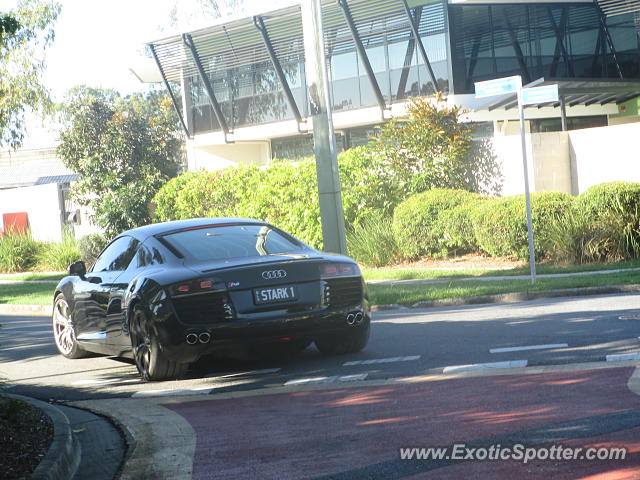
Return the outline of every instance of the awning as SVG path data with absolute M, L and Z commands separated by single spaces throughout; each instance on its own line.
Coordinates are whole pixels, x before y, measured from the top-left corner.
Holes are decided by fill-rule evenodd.
M 541 108 L 545 106 L 559 107 L 563 105 L 567 107 L 614 104 L 620 104 L 640 96 L 640 81 L 618 80 L 596 80 L 584 79 L 576 80 L 540 78 L 524 86 L 524 88 L 537 87 L 558 84 L 560 102 L 532 105 L 527 108 Z M 498 97 L 480 108 L 490 111 L 501 109 L 510 110 L 518 107 L 517 97 L 515 93 Z

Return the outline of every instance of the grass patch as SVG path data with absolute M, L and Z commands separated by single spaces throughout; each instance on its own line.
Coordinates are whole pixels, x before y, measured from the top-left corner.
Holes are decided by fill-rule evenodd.
M 636 272 L 622 272 L 590 276 L 582 276 L 559 278 L 538 278 L 535 286 L 530 284 L 530 280 L 509 280 L 497 281 L 469 280 L 465 281 L 455 280 L 446 283 L 425 285 L 381 285 L 377 284 L 369 285 L 369 293 L 373 305 L 388 304 L 401 304 L 410 305 L 419 301 L 445 299 L 518 292 L 551 290 L 573 288 L 616 285 L 640 283 L 640 274 Z
M 66 272 L 39 273 L 38 273 L 28 273 L 20 275 L 4 275 L 0 274 L 0 280 L 30 281 L 40 281 L 44 280 L 49 281 L 58 281 L 67 276 Z
M 10 284 L 0 285 L 0 304 L 13 304 L 36 305 L 51 305 L 53 302 L 53 296 L 55 285 L 44 283 L 28 283 L 18 284 Z
M 367 280 L 395 280 L 428 279 L 466 277 L 509 276 L 526 275 L 530 275 L 530 268 L 528 266 L 504 270 L 499 269 L 493 270 L 482 270 L 476 269 L 454 270 L 416 269 L 405 269 L 383 268 L 372 269 L 362 268 L 363 277 Z M 640 259 L 620 262 L 604 264 L 594 264 L 563 266 L 549 265 L 536 265 L 537 274 L 575 273 L 593 271 L 624 269 L 636 268 L 640 267 Z

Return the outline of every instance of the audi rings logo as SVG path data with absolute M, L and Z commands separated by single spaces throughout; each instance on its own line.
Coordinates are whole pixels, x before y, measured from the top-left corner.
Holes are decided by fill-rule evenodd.
M 264 279 L 268 280 L 284 278 L 288 275 L 287 274 L 285 270 L 271 270 L 269 271 L 265 271 L 261 274 Z

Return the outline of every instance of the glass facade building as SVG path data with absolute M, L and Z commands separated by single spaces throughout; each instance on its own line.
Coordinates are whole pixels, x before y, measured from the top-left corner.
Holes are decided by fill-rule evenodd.
M 598 2 L 450 2 L 446 0 L 323 0 L 323 25 L 331 96 L 334 113 L 378 106 L 384 108 L 413 96 L 430 95 L 436 90 L 451 94 L 473 94 L 474 82 L 513 75 L 522 75 L 525 84 L 538 79 L 617 79 L 632 80 L 640 78 L 640 33 L 638 12 L 617 11 L 608 15 Z M 187 122 L 191 135 L 222 130 L 218 117 L 222 116 L 229 131 L 237 128 L 303 118 L 308 115 L 302 28 L 299 6 L 291 6 L 276 12 L 253 18 L 218 24 L 190 35 L 198 55 L 198 61 L 185 45 L 184 35 L 152 43 L 157 60 L 169 82 L 181 83 L 185 91 Z M 412 22 L 426 53 L 426 59 L 417 43 Z M 370 65 L 374 78 L 368 77 L 365 62 Z M 294 150 L 304 150 L 304 146 L 289 145 Z M 377 84 L 381 97 L 377 94 L 371 83 Z M 287 151 L 283 140 L 278 150 Z

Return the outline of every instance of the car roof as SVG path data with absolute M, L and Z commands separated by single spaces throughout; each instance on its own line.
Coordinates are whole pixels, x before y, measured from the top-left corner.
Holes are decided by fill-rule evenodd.
M 265 222 L 254 219 L 234 217 L 218 217 L 214 218 L 198 218 L 157 223 L 135 228 L 121 233 L 119 236 L 128 235 L 133 236 L 142 241 L 148 237 L 186 228 L 190 228 L 211 225 L 217 225 L 231 223 L 265 224 Z

